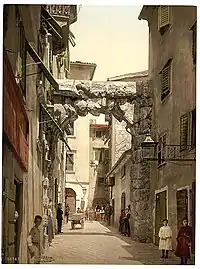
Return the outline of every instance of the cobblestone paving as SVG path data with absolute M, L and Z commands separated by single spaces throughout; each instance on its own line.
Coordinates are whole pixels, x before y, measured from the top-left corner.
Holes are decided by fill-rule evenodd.
M 109 227 L 109 229 L 96 221 L 92 222 L 86 222 L 84 229 L 80 229 L 79 225 L 77 225 L 75 230 L 71 230 L 70 224 L 65 224 L 63 228 L 63 233 L 55 236 L 52 246 L 45 251 L 42 263 L 65 264 L 109 264 L 130 265 L 153 264 L 179 264 L 179 260 L 172 254 L 169 260 L 165 261 L 160 260 L 159 252 L 153 244 L 142 244 L 117 234 L 115 229 Z

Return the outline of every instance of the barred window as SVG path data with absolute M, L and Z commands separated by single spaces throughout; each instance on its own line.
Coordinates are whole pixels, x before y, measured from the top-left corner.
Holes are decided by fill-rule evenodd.
M 188 121 L 189 123 L 188 119 L 188 117 L 189 119 L 188 114 L 185 114 L 181 116 L 180 121 L 180 151 L 183 151 L 187 149 L 188 133 Z
M 162 5 L 164 6 L 159 6 L 158 9 L 158 27 L 161 34 L 162 36 L 168 28 L 170 24 L 170 10 L 169 6 L 166 6 Z

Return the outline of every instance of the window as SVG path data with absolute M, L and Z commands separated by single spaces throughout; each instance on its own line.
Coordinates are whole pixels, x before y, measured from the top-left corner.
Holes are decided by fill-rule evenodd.
M 192 116 L 191 123 L 191 147 L 192 149 L 196 147 L 196 107 L 193 111 L 192 109 L 191 116 Z
M 100 131 L 96 131 L 95 136 L 96 134 L 96 138 L 101 138 L 102 136 L 102 132 Z
M 188 113 L 183 115 L 182 115 L 180 119 L 180 151 L 183 151 L 187 149 L 188 133 L 188 124 L 189 122 L 188 117 Z
M 74 153 L 67 153 L 66 160 L 66 170 L 69 172 L 73 172 L 74 170 Z
M 94 160 L 99 161 L 100 157 L 101 150 L 99 149 L 94 149 Z
M 126 168 L 125 164 L 122 168 L 121 172 L 121 176 L 122 178 L 125 177 L 126 173 Z
M 99 177 L 98 180 L 98 185 L 101 186 L 105 184 L 105 179 L 101 177 Z
M 18 66 L 19 84 L 20 88 L 22 93 L 25 98 L 26 96 L 26 66 L 27 60 L 26 62 L 27 57 L 26 42 L 24 28 L 21 20 L 19 20 L 19 51 L 18 62 Z
M 168 61 L 164 67 L 161 72 L 161 101 L 163 101 L 169 94 L 171 90 L 171 65 L 172 59 L 168 60 Z
M 159 6 L 158 9 L 158 27 L 161 34 L 162 36 L 168 28 L 170 24 L 170 11 L 169 6 Z
M 164 135 L 159 139 L 158 150 L 158 166 L 159 166 L 164 163 L 165 163 L 166 153 L 166 144 L 167 136 L 166 134 Z
M 197 34 L 196 25 L 196 21 L 195 23 L 192 27 L 191 29 L 192 31 L 192 52 L 193 62 L 195 66 L 196 64 L 196 40 Z

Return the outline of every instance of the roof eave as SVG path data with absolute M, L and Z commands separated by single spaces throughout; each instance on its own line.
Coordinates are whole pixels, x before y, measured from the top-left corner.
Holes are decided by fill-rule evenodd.
M 150 15 L 152 10 L 153 9 L 157 6 L 153 5 L 144 5 L 138 17 L 139 20 L 146 20 L 148 21 Z

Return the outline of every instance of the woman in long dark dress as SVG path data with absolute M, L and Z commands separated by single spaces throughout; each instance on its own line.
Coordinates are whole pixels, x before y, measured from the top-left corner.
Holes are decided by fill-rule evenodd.
M 121 210 L 121 214 L 119 220 L 119 233 L 124 233 L 124 229 L 125 231 L 124 226 L 124 222 L 125 214 L 124 210 Z
M 181 258 L 181 263 L 182 265 L 187 264 L 187 262 L 190 257 L 190 249 L 192 238 L 192 227 L 188 225 L 188 221 L 187 219 L 183 219 L 183 227 L 179 230 L 177 238 L 177 244 L 176 253 L 175 251 L 176 256 Z

